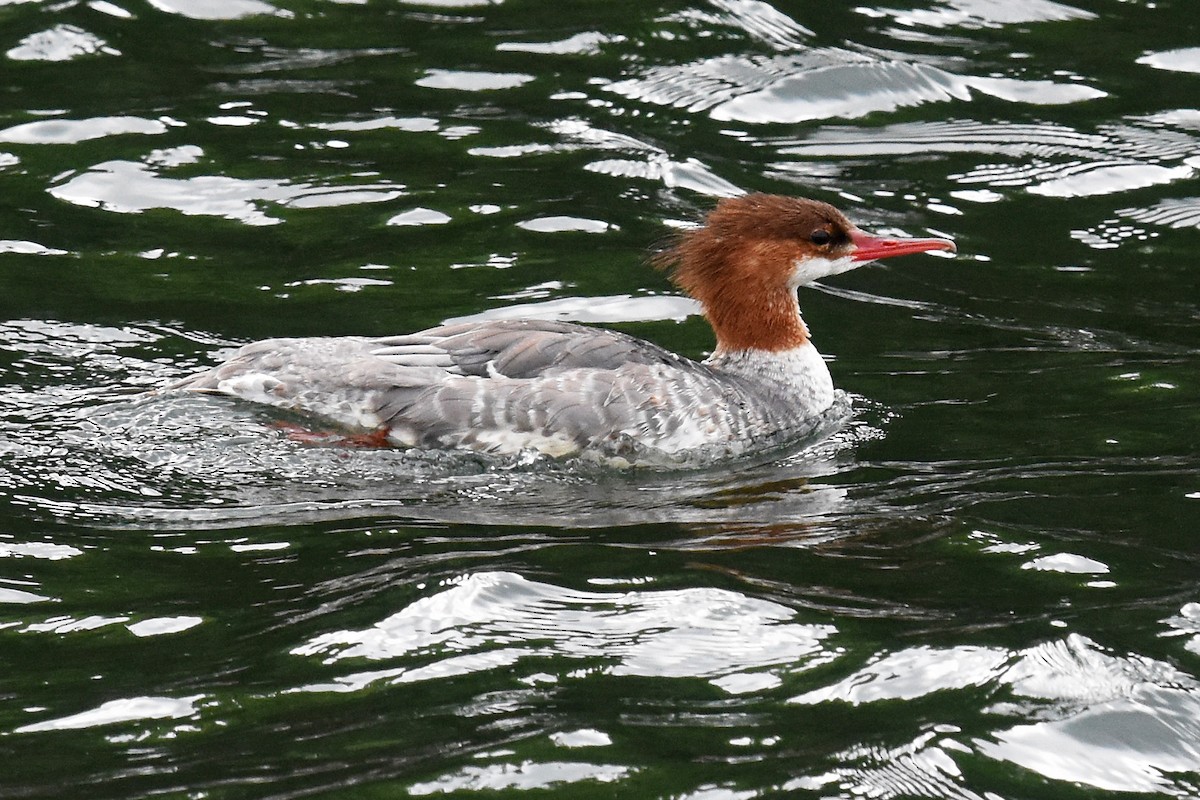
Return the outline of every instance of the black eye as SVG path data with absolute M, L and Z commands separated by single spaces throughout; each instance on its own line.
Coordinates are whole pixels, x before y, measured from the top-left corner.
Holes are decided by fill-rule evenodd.
M 832 241 L 832 234 L 827 230 L 822 228 L 814 231 L 810 236 L 810 241 L 814 244 L 820 246 L 826 245 Z

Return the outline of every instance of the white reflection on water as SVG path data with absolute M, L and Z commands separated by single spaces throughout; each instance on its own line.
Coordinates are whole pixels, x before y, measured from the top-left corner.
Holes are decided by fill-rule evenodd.
M 1137 63 L 1147 65 L 1162 70 L 1192 73 L 1200 73 L 1200 47 L 1193 47 L 1149 53 L 1142 57 L 1137 59 Z
M 88 170 L 50 188 L 51 195 L 76 205 L 99 208 L 119 213 L 138 213 L 157 208 L 174 209 L 183 214 L 217 216 L 255 226 L 274 225 L 284 221 L 263 211 L 258 204 L 264 201 L 300 208 L 327 207 L 389 201 L 405 194 L 401 185 L 384 182 L 373 185 L 321 185 L 273 179 L 243 179 L 214 175 L 204 175 L 181 179 L 160 176 L 148 163 L 114 160 L 95 165 Z
M 1092 164 L 1085 167 L 1083 171 L 1050 180 L 1045 180 L 1029 188 L 1030 193 L 1054 197 L 1081 197 L 1123 192 L 1172 182 L 1192 177 L 1194 170 L 1189 164 L 1172 167 L 1143 164 Z
M 1111 791 L 1160 792 L 1180 796 L 1171 774 L 1200 772 L 1200 683 L 1168 664 L 1135 655 L 1124 657 L 1109 655 L 1083 636 L 1075 636 L 1025 651 L 1003 678 L 1017 696 L 1029 701 L 995 708 L 996 712 L 1031 716 L 1028 702 L 1052 712 L 1042 720 L 1021 724 L 994 734 L 994 740 L 976 739 L 973 743 L 983 755 L 1017 764 L 1052 779 L 1075 782 Z
M 0 349 L 16 353 L 37 353 L 54 355 L 66 358 L 83 356 L 91 353 L 111 351 L 118 348 L 141 344 L 149 344 L 160 338 L 158 334 L 133 326 L 120 327 L 79 323 L 67 323 L 45 320 L 18 320 L 0 322 Z
M 915 699 L 936 691 L 946 691 L 985 685 L 996 679 L 1010 655 L 1002 649 L 966 646 L 949 649 L 919 646 L 881 657 L 846 679 L 793 698 L 791 702 L 804 705 L 812 705 L 836 700 L 856 705 L 886 700 Z
M 44 602 L 52 600 L 52 598 L 23 590 L 0 586 L 0 604 L 31 604 Z M 5 625 L 0 627 L 9 627 L 17 623 L 5 623 Z
M 587 728 L 571 731 L 562 731 L 551 734 L 550 738 L 553 743 L 560 747 L 573 748 L 596 747 L 607 746 L 613 744 L 610 735 L 595 729 Z
M 644 160 L 620 159 L 603 159 L 586 164 L 584 170 L 620 177 L 629 177 L 661 181 L 667 188 L 682 188 L 712 197 L 730 197 L 744 194 L 743 190 L 712 172 L 706 165 L 694 158 L 677 161 L 670 159 L 664 154 L 652 153 Z
M 483 7 L 499 4 L 503 0 L 399 0 L 402 5 L 433 7 L 444 9 L 459 9 Z
M 69 558 L 83 554 L 83 550 L 69 545 L 47 542 L 27 542 L 3 541 L 8 535 L 0 535 L 0 558 L 11 557 L 16 558 L 29 557 L 51 561 L 55 561 Z
M 417 207 L 397 214 L 388 219 L 386 224 L 392 226 L 416 226 L 437 225 L 449 223 L 453 218 L 442 212 L 422 207 Z
M 436 69 L 429 69 L 423 77 L 416 80 L 416 85 L 428 88 L 467 91 L 489 91 L 516 88 L 535 79 L 533 75 L 518 73 L 505 73 Z
M 42 622 L 29 624 L 20 630 L 26 633 L 40 633 L 67 634 L 91 631 L 128 622 L 130 618 L 126 616 L 108 617 L 100 615 L 91 615 L 78 618 L 67 615 L 50 618 Z
M 896 752 L 859 749 L 841 755 L 850 764 L 827 775 L 806 779 L 807 785 L 824 785 L 835 781 L 852 797 L 868 791 L 877 797 L 905 797 L 899 772 L 905 771 L 907 783 L 929 787 L 944 786 L 949 776 L 956 785 L 962 774 L 952 759 L 975 755 L 1010 762 L 1048 778 L 1112 791 L 1159 792 L 1178 797 L 1192 796 L 1186 782 L 1177 782 L 1174 775 L 1200 772 L 1200 683 L 1171 665 L 1139 655 L 1120 656 L 1107 653 L 1088 638 L 1073 633 L 1066 638 L 1020 651 L 968 646 L 941 648 L 920 646 L 881 657 L 837 683 L 794 698 L 798 704 L 845 702 L 854 705 L 894 700 L 913 700 L 941 693 L 986 688 L 1001 699 L 986 711 L 1000 719 L 1015 718 L 1021 721 L 985 737 L 942 736 L 959 730 L 950 724 L 908 746 L 909 756 L 901 759 Z M 975 797 L 962 784 L 948 787 L 945 796 Z
M 530 231 L 548 233 L 567 232 L 603 233 L 618 229 L 616 225 L 599 220 L 562 215 L 535 218 L 517 223 L 517 227 Z
M 1177 616 L 1171 617 L 1163 621 L 1171 629 L 1159 635 L 1164 636 L 1190 636 L 1185 646 L 1188 651 L 1200 655 L 1200 603 L 1192 602 L 1184 605 Z
M 393 285 L 393 281 L 387 280 L 358 277 L 345 277 L 343 278 L 332 278 L 310 279 L 285 283 L 285 287 L 292 288 L 303 286 L 310 286 L 327 285 L 332 286 L 338 291 L 350 293 L 357 293 L 368 287 L 381 287 Z
M 1185 197 L 1181 198 L 1169 198 L 1147 208 L 1130 208 L 1119 210 L 1119 214 L 1135 221 L 1164 226 L 1172 229 L 1189 228 L 1200 228 L 1200 197 Z
M 712 197 L 727 197 L 743 194 L 744 190 L 718 175 L 707 165 L 695 157 L 676 158 L 659 146 L 625 134 L 609 131 L 577 118 L 555 120 L 544 127 L 562 139 L 559 143 L 528 142 L 474 147 L 468 150 L 470 155 L 493 158 L 515 158 L 581 150 L 589 152 L 597 150 L 618 152 L 638 157 L 608 158 L 595 160 L 583 166 L 586 171 L 625 178 L 635 178 L 660 182 L 667 187 L 686 189 Z
M 261 0 L 148 0 L 152 6 L 161 11 L 199 20 L 230 20 L 259 15 L 293 16 L 290 11 L 283 11 Z
M 349 659 L 385 660 L 432 656 L 457 663 L 452 675 L 487 670 L 532 658 L 565 658 L 611 675 L 707 679 L 719 687 L 731 676 L 785 668 L 790 672 L 809 668 L 836 656 L 821 643 L 836 631 L 831 625 L 799 623 L 792 608 L 715 588 L 597 592 L 567 589 L 504 572 L 486 572 L 469 575 L 366 629 L 330 632 L 293 649 L 295 655 L 322 656 L 327 664 Z M 343 690 L 347 686 L 361 687 L 379 678 L 401 683 L 414 680 L 413 671 L 424 677 L 442 677 L 447 672 L 400 669 L 348 676 L 333 684 L 307 686 L 308 691 Z
M 1050 571 L 1068 574 L 1106 574 L 1110 571 L 1108 566 L 1100 561 L 1076 554 L 1070 553 L 1057 553 L 1036 558 L 1022 565 L 1022 569 L 1030 569 L 1042 571 Z
M 891 17 L 897 24 L 905 26 L 924 26 L 937 28 L 960 27 L 969 29 L 976 28 L 994 28 L 1006 25 L 1040 22 L 1096 19 L 1096 14 L 1049 0 L 1006 0 L 1002 3 L 995 0 L 944 0 L 932 7 L 900 10 L 892 8 L 868 9 L 861 8 L 856 10 L 870 17 Z
M 205 695 L 196 695 L 182 698 L 150 696 L 123 698 L 106 702 L 93 709 L 75 714 L 17 727 L 16 733 L 28 733 L 44 731 L 82 729 L 121 723 L 146 720 L 175 719 L 190 717 L 198 713 L 197 705 Z
M 541 762 L 525 761 L 518 764 L 495 764 L 484 767 L 468 766 L 456 772 L 444 775 L 433 781 L 417 783 L 409 787 L 408 794 L 416 796 L 457 793 L 463 791 L 484 791 L 544 789 L 587 781 L 610 783 L 619 781 L 635 771 L 627 766 L 573 762 Z
M 188 615 L 170 617 L 158 617 L 146 619 L 135 623 L 131 623 L 126 626 L 131 633 L 140 638 L 177 633 L 190 629 L 202 623 L 204 618 Z
M 813 30 L 799 23 L 785 13 L 775 8 L 773 4 L 759 0 L 711 0 L 710 4 L 721 12 L 713 21 L 717 24 L 726 24 L 739 28 L 753 38 L 779 51 L 792 50 L 803 46 L 804 41 L 815 34 Z M 706 27 L 711 23 L 704 12 L 697 12 L 693 16 L 699 24 Z
M 600 53 L 604 45 L 625 41 L 625 36 L 609 35 L 589 30 L 561 40 L 548 42 L 502 42 L 496 45 L 496 51 L 518 52 L 542 55 L 595 55 Z
M 50 29 L 29 35 L 23 38 L 18 46 L 8 50 L 6 54 L 8 58 L 19 61 L 65 61 L 84 56 L 98 54 L 118 56 L 121 52 L 109 46 L 103 39 L 74 25 L 60 24 Z
M 756 123 L 779 123 L 838 118 L 851 119 L 931 102 L 971 99 L 972 90 L 1012 102 L 1050 105 L 1074 103 L 1104 97 L 1104 92 L 1082 84 L 958 75 L 930 64 L 878 57 L 836 48 L 824 48 L 777 56 L 721 56 L 685 65 L 650 68 L 643 76 L 608 84 L 607 89 L 629 99 L 707 112 L 716 120 Z
M 152 120 L 134 116 L 107 116 L 82 119 L 58 119 L 40 120 L 21 124 L 0 130 L 0 142 L 27 144 L 72 144 L 115 135 L 132 134 L 159 135 L 167 132 L 169 125 L 162 119 Z
M 802 791 L 818 793 L 821 798 L 870 798 L 876 800 L 917 797 L 940 798 L 946 800 L 997 800 L 998 796 L 991 793 L 981 795 L 963 786 L 963 774 L 953 756 L 963 749 L 954 739 L 943 734 L 957 731 L 950 726 L 938 726 L 937 730 L 923 733 L 914 740 L 897 746 L 863 745 L 849 749 L 835 756 L 839 761 L 850 764 L 863 763 L 872 765 L 867 768 L 842 767 L 819 775 L 798 777 L 784 784 L 782 788 L 791 792 Z
M 0 240 L 0 253 L 16 253 L 24 255 L 68 255 L 67 251 L 55 248 L 47 247 L 38 243 L 22 240 Z
M 1158 115 L 1100 127 L 1094 132 L 1081 132 L 1067 126 L 1048 123 L 1024 124 L 954 120 L 898 124 L 882 128 L 824 127 L 800 140 L 777 140 L 780 155 L 807 160 L 850 159 L 928 153 L 954 154 L 977 153 L 988 160 L 963 172 L 948 177 L 962 185 L 986 185 L 1000 191 L 1021 186 L 1031 194 L 1054 197 L 1098 196 L 1183 180 L 1195 175 L 1197 140 L 1189 128 L 1193 121 L 1188 116 Z
M 369 117 L 358 119 L 324 123 L 312 123 L 308 127 L 324 130 L 350 132 L 392 129 L 408 132 L 436 132 L 440 130 L 440 123 L 436 119 L 429 117 L 398 117 L 390 115 L 379 117 Z

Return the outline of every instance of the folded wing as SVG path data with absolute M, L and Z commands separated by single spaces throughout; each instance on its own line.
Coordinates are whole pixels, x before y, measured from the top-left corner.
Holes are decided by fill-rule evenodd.
M 436 366 L 454 374 L 484 377 L 534 378 L 553 371 L 582 368 L 613 369 L 629 363 L 681 366 L 693 363 L 663 348 L 618 332 L 562 322 L 531 320 L 504 320 L 446 325 L 411 334 L 378 339 L 375 355 L 399 366 Z
M 217 367 L 177 384 L 177 388 L 218 392 L 319 417 L 354 429 L 385 429 L 396 444 L 431 447 L 462 447 L 505 454 L 530 448 L 559 456 L 590 448 L 617 449 L 642 438 L 674 451 L 732 438 L 749 423 L 736 381 L 718 378 L 709 367 L 621 333 L 558 322 L 497 321 L 488 323 L 447 325 L 407 335 L 382 338 L 347 337 L 268 340 L 246 345 Z

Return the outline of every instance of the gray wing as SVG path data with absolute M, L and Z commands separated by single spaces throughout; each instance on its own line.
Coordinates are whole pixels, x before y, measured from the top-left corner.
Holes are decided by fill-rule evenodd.
M 746 428 L 758 421 L 759 413 L 747 408 L 736 378 L 717 376 L 711 368 L 623 334 L 559 322 L 507 322 L 444 326 L 405 336 L 371 339 L 361 337 L 269 340 L 247 345 L 215 368 L 176 384 L 174 388 L 219 392 L 330 420 L 353 429 L 385 429 L 396 444 L 427 447 L 463 447 L 505 454 L 527 449 L 563 455 L 592 447 L 618 450 L 648 437 L 671 451 L 743 438 Z
M 686 366 L 628 363 L 614 370 L 585 367 L 552 370 L 530 379 L 500 376 L 450 375 L 432 385 L 392 385 L 377 395 L 373 414 L 390 429 L 393 440 L 410 446 L 463 447 L 486 452 L 509 453 L 531 449 L 559 456 L 591 449 L 622 455 L 642 447 L 638 442 L 651 442 L 666 451 L 688 450 L 743 439 L 748 427 L 761 420 L 755 411 L 746 408 L 744 393 L 722 381 L 704 366 L 689 361 Z
M 272 339 L 246 344 L 216 366 L 164 388 L 219 393 L 319 417 L 353 428 L 371 430 L 386 422 L 377 413 L 397 394 L 415 396 L 448 378 L 444 370 L 429 366 L 399 366 L 372 355 L 374 341 L 361 337 Z
M 685 366 L 694 363 L 658 346 L 615 331 L 553 321 L 523 320 L 505 320 L 446 325 L 410 334 L 376 339 L 374 355 L 399 366 L 433 366 L 457 375 L 485 377 L 534 378 L 549 372 L 580 368 L 613 369 L 629 364 Z

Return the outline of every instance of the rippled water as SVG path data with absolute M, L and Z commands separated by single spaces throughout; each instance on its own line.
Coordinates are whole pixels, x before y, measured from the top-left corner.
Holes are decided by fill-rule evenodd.
M 0 2 L 4 102 L 0 109 L 0 501 L 0 797 L 264 797 L 523 796 L 685 798 L 689 799 L 1200 797 L 1200 371 L 1200 190 L 1200 54 L 1189 2 L 930 0 L 877 6 L 720 0 L 697 4 L 203 0 Z M 831 200 L 867 229 L 955 237 L 960 255 L 873 266 L 803 292 L 804 313 L 846 399 L 801 446 L 697 470 L 613 470 L 575 463 L 355 448 L 294 441 L 286 417 L 225 399 L 155 393 L 243 341 L 272 335 L 394 334 L 453 319 L 535 316 L 611 325 L 699 358 L 713 342 L 695 307 L 641 261 L 651 245 L 725 196 L 753 189 Z

